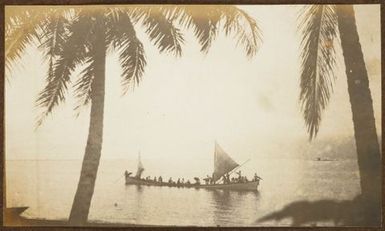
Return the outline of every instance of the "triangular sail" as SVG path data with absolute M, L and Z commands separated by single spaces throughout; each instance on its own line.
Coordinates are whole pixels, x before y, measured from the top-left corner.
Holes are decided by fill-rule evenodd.
M 142 165 L 141 159 L 140 152 L 138 155 L 138 164 L 137 171 L 135 176 L 136 178 L 140 178 L 142 173 L 144 170 L 143 163 Z
M 215 143 L 214 162 L 214 167 L 213 180 L 214 182 L 218 180 L 225 174 L 229 172 L 238 166 L 240 165 L 234 161 L 219 145 L 216 141 Z

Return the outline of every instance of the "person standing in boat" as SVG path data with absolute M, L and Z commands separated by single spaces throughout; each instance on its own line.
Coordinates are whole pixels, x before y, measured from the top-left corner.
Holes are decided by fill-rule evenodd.
M 260 180 L 262 178 L 258 176 L 256 172 L 254 175 L 254 179 L 252 179 L 256 182 Z
M 161 176 L 158 177 L 158 182 L 162 183 L 163 180 Z
M 204 180 L 206 185 L 208 185 L 210 181 L 210 177 L 208 175 L 207 177 L 202 180 Z
M 212 176 L 211 178 L 208 174 L 207 177 L 202 180 L 204 180 L 206 184 L 212 184 Z
M 193 184 L 197 185 L 200 185 L 200 179 L 198 177 L 194 177 L 195 183 Z
M 225 182 L 226 184 L 230 184 L 230 177 L 229 173 L 227 173 L 225 174 L 226 178 L 225 176 Z
M 126 178 L 130 176 L 132 173 L 133 172 L 128 172 L 126 169 L 125 174 L 125 176 Z
M 215 184 L 214 178 L 215 176 L 213 172 L 211 179 L 210 177 L 210 180 L 211 184 Z
M 181 182 L 180 179 L 181 178 L 178 178 L 177 183 L 176 183 L 179 188 Z
M 241 170 L 235 173 L 238 174 L 238 183 L 241 183 L 242 179 Z

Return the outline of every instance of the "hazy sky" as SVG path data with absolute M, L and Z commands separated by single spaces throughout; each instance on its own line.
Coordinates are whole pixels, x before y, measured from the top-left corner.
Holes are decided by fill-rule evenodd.
M 140 150 L 143 158 L 154 158 L 176 160 L 186 158 L 203 159 L 212 158 L 214 139 L 218 141 L 225 149 L 239 161 L 249 158 L 265 157 L 272 153 L 283 152 L 282 147 L 298 140 L 308 142 L 306 131 L 298 103 L 299 89 L 299 38 L 296 28 L 296 18 L 300 6 L 266 6 L 244 6 L 240 7 L 257 20 L 263 32 L 263 43 L 260 50 L 253 59 L 248 60 L 241 47 L 237 48 L 235 40 L 222 34 L 216 39 L 207 55 L 200 53 L 198 44 L 191 31 L 186 31 L 182 58 L 175 58 L 171 55 L 159 54 L 142 31 L 139 35 L 144 44 L 148 64 L 145 69 L 145 74 L 140 86 L 123 97 L 120 85 L 120 69 L 115 53 L 107 56 L 104 137 L 102 158 L 132 158 Z M 34 123 L 37 113 L 34 103 L 38 93 L 43 87 L 47 67 L 42 64 L 41 56 L 36 48 L 29 47 L 19 66 L 13 70 L 6 85 L 6 159 L 81 159 L 84 153 L 89 125 L 89 108 L 84 108 L 79 117 L 75 119 L 74 100 L 69 93 L 66 103 L 57 108 L 38 130 L 34 132 Z M 380 134 L 381 116 L 380 35 L 380 5 L 360 5 L 355 7 L 357 22 L 362 47 L 369 72 L 378 134 Z M 343 62 L 339 53 L 339 69 L 331 102 L 324 113 L 318 138 L 353 135 L 352 121 Z

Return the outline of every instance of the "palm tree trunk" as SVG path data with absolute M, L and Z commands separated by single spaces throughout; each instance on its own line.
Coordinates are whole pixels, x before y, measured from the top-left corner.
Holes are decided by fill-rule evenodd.
M 364 202 L 366 207 L 366 216 L 372 216 L 371 225 L 379 225 L 381 212 L 381 156 L 376 131 L 372 100 L 369 85 L 369 81 L 367 72 L 356 26 L 354 10 L 352 5 L 337 5 L 338 25 L 346 70 L 348 89 L 350 99 L 353 118 L 358 163 L 360 175 L 360 180 L 362 196 L 362 202 Z
M 100 25 L 96 31 L 95 36 L 96 40 L 94 45 L 96 49 L 94 54 L 95 74 L 94 79 L 92 84 L 91 103 L 90 121 L 88 139 L 82 164 L 81 173 L 77 189 L 73 203 L 69 219 L 69 223 L 72 225 L 82 225 L 86 224 L 89 212 L 91 202 L 94 191 L 95 183 L 101 154 L 103 133 L 104 102 L 105 92 L 105 70 L 106 48 L 103 26 Z

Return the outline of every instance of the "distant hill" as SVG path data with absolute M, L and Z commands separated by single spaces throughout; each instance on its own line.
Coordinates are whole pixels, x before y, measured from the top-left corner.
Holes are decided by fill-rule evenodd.
M 345 137 L 343 138 L 332 138 L 316 140 L 309 142 L 299 144 L 295 147 L 296 157 L 301 159 L 312 160 L 317 160 L 318 158 L 322 160 L 349 160 L 357 158 L 356 150 L 355 141 L 354 137 Z M 381 141 L 381 136 L 379 140 Z

